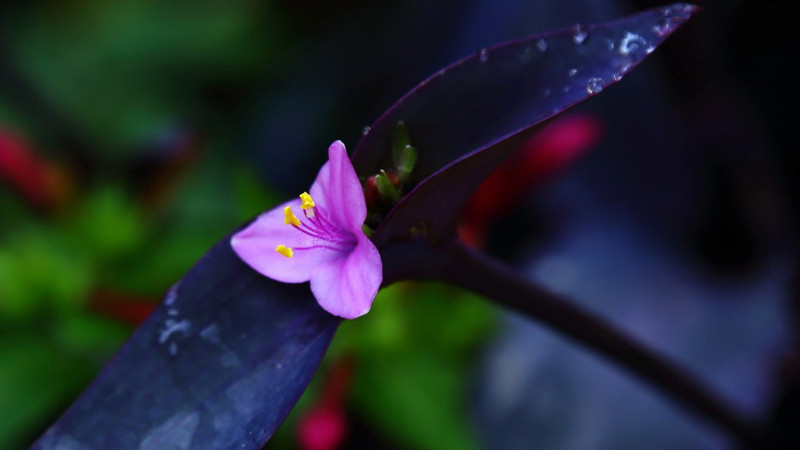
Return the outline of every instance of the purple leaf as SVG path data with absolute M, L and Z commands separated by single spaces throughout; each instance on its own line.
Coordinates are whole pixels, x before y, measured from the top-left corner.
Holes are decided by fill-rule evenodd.
M 444 69 L 423 82 L 389 109 L 371 128 L 358 145 L 351 159 L 359 175 L 368 175 L 391 166 L 391 143 L 392 133 L 398 121 L 405 121 L 419 156 L 412 181 L 421 183 L 399 203 L 384 221 L 373 239 L 379 247 L 395 238 L 424 237 L 434 242 L 448 233 L 459 210 L 481 181 L 535 131 L 535 126 L 599 92 L 619 80 L 649 54 L 696 11 L 696 7 L 686 4 L 678 4 L 648 11 L 600 25 L 576 26 L 569 29 L 535 36 L 487 48 Z
M 297 401 L 327 348 L 340 321 L 319 308 L 305 285 L 278 284 L 252 270 L 232 252 L 227 238 L 211 250 L 168 295 L 164 303 L 143 324 L 104 371 L 55 425 L 35 444 L 34 448 L 258 448 L 269 438 Z M 460 61 L 423 82 L 385 113 L 358 145 L 351 160 L 359 175 L 372 175 L 391 164 L 391 138 L 398 121 L 406 122 L 419 157 L 411 182 L 419 184 L 392 210 L 374 236 L 377 246 L 416 231 L 431 240 L 446 236 L 460 207 L 484 177 L 532 132 L 533 126 L 596 93 L 625 74 L 696 10 L 690 5 L 677 5 L 647 12 L 604 25 L 580 27 L 492 47 Z
M 341 321 L 317 306 L 306 285 L 283 284 L 270 280 L 251 269 L 234 254 L 227 238 L 209 251 L 184 279 L 173 287 L 162 304 L 135 333 L 94 382 L 33 447 L 37 449 L 74 448 L 130 448 L 153 449 L 178 448 L 206 449 L 231 448 L 260 448 L 282 422 L 306 387 Z

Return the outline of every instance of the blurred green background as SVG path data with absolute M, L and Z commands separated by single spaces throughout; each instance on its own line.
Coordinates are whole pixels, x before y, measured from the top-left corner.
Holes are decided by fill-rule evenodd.
M 112 2 L 79 0 L 11 2 L 0 7 L 0 338 L 0 449 L 25 448 L 68 406 L 164 294 L 210 246 L 249 219 L 311 181 L 328 145 L 333 139 L 357 136 L 361 128 L 349 127 L 347 136 L 325 134 L 343 119 L 310 113 L 318 128 L 297 131 L 296 140 L 305 149 L 287 182 L 270 179 L 270 170 L 282 171 L 281 149 L 262 128 L 264 110 L 280 115 L 303 114 L 303 101 L 288 109 L 294 91 L 287 87 L 329 34 L 339 33 L 325 15 L 346 17 L 365 8 L 364 2 L 351 2 L 159 1 Z M 448 444 L 470 449 L 476 446 L 463 407 L 469 361 L 491 330 L 492 310 L 484 303 L 446 287 L 403 285 L 382 293 L 369 317 L 344 325 L 307 397 L 270 446 L 277 448 L 296 448 L 295 422 L 314 405 L 329 368 L 346 361 L 356 367 L 338 407 L 352 412 L 360 426 L 409 447 L 435 449 Z M 374 118 L 379 106 L 364 105 L 356 114 L 337 105 L 340 116 L 363 122 Z M 331 91 L 344 83 L 339 75 L 313 99 L 339 105 Z M 378 7 L 377 15 L 392 15 L 392 8 Z M 414 301 L 406 300 L 409 289 L 414 290 Z M 397 89 L 388 89 L 384 96 L 397 95 Z M 381 87 L 369 82 L 363 91 Z

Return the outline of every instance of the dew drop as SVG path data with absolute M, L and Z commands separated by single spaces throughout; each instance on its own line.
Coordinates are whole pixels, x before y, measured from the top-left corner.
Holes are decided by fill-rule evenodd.
M 483 48 L 478 52 L 478 56 L 481 63 L 485 63 L 488 61 L 489 57 L 489 50 L 485 48 Z
M 366 135 L 370 132 L 371 128 L 370 126 L 364 126 L 362 130 L 362 135 L 366 136 Z
M 578 70 L 574 68 L 573 68 L 569 70 L 568 73 L 569 76 L 572 77 L 577 74 Z
M 652 31 L 659 36 L 663 37 L 671 32 L 684 21 L 688 19 L 695 10 L 694 6 L 685 2 L 684 4 L 677 4 L 666 7 L 661 10 L 661 13 L 663 17 L 661 23 L 653 27 Z
M 619 49 L 619 53 L 623 55 L 628 55 L 632 53 L 636 52 L 641 48 L 648 44 L 647 43 L 644 38 L 643 38 L 637 34 L 628 32 L 627 31 L 625 35 L 620 42 Z
M 602 79 L 598 77 L 594 77 L 589 80 L 586 86 L 586 90 L 589 95 L 594 95 L 600 93 L 604 88 Z
M 167 293 L 164 303 L 167 305 L 172 305 L 176 300 L 178 296 L 178 290 L 181 282 L 177 282 L 171 287 Z
M 685 15 L 693 12 L 695 8 L 692 4 L 686 3 L 680 3 L 665 7 L 660 11 L 664 17 L 669 17 L 676 16 L 682 13 Z M 677 19 L 680 17 L 676 17 L 676 21 Z
M 548 46 L 547 42 L 543 39 L 539 39 L 536 44 L 537 49 L 541 52 L 543 52 L 547 50 Z
M 578 45 L 582 44 L 588 36 L 588 33 L 585 31 L 583 26 L 579 24 L 575 24 L 571 29 L 573 33 L 573 42 Z
M 612 77 L 613 81 L 617 82 L 621 80 L 623 78 L 623 74 L 619 72 L 615 73 L 614 73 Z
M 662 37 L 671 32 L 675 24 L 680 22 L 674 17 L 668 17 L 664 19 L 659 23 L 651 28 L 653 32 L 660 37 Z
M 186 320 L 182 320 L 178 321 L 174 319 L 166 319 L 163 327 L 160 331 L 158 340 L 160 344 L 165 344 L 174 333 L 180 332 L 184 334 L 190 330 L 191 326 L 190 321 Z

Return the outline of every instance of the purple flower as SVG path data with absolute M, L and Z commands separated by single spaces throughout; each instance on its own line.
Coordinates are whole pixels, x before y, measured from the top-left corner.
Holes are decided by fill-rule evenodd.
M 382 281 L 382 264 L 378 250 L 362 230 L 367 211 L 362 188 L 342 141 L 336 141 L 329 148 L 329 160 L 321 169 L 310 191 L 261 215 L 245 229 L 232 237 L 231 245 L 240 258 L 261 274 L 278 281 L 289 283 L 310 282 L 311 290 L 322 308 L 334 315 L 349 319 L 358 317 L 368 312 Z

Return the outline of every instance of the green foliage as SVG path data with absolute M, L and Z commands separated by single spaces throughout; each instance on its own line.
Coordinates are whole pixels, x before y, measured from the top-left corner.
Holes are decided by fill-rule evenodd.
M 199 92 L 213 83 L 235 83 L 250 82 L 267 67 L 278 47 L 271 47 L 282 30 L 280 15 L 258 2 L 247 0 L 229 2 L 163 1 L 140 0 L 127 2 L 80 1 L 76 2 L 39 2 L 21 14 L 4 18 L 2 25 L 8 29 L 16 62 L 55 107 L 69 113 L 74 122 L 97 141 L 97 148 L 114 151 L 107 156 L 117 157 L 120 151 L 129 151 L 166 127 L 172 127 L 195 115 L 198 108 L 207 109 L 209 105 L 193 104 Z
M 471 430 L 465 412 L 465 373 L 459 365 L 444 363 L 429 353 L 419 352 L 373 362 L 359 371 L 353 400 L 356 408 L 363 417 L 395 441 L 404 443 L 408 448 L 427 449 L 459 449 L 468 450 L 480 448 Z
M 72 245 L 61 235 L 51 229 L 32 226 L 24 230 L 19 230 L 6 236 L 5 243 L 0 249 L 0 281 L 0 294 L 2 313 L 5 317 L 22 319 L 31 316 L 43 309 L 66 311 L 76 310 L 84 303 L 93 280 L 89 264 L 84 253 Z
M 85 383 L 92 373 L 93 369 L 74 364 L 71 358 L 58 352 L 48 343 L 33 336 L 20 335 L 12 338 L 0 338 L 0 406 L 0 444 L 4 448 L 20 448 L 47 422 L 60 407 L 68 403 L 77 390 Z
M 392 146 L 393 163 L 401 182 L 405 182 L 413 171 L 415 165 L 418 157 L 416 148 L 410 144 L 410 136 L 407 127 L 404 122 L 400 121 L 397 125 L 393 139 Z
M 74 314 L 66 315 L 54 323 L 50 330 L 50 337 L 58 350 L 68 355 L 74 355 L 89 364 L 83 364 L 95 370 L 103 365 L 109 357 L 114 354 L 129 335 L 130 329 L 118 323 L 96 315 L 79 312 Z
M 384 201 L 389 204 L 394 204 L 399 201 L 400 195 L 396 187 L 389 178 L 386 173 L 382 170 L 375 178 L 378 192 Z
M 277 197 L 263 186 L 250 169 L 223 160 L 212 155 L 191 171 L 176 191 L 170 207 L 151 222 L 144 244 L 131 249 L 115 266 L 110 286 L 120 291 L 160 296 L 166 288 L 181 278 L 194 263 L 215 243 L 227 235 L 239 225 L 278 202 Z
M 283 200 L 270 191 L 238 154 L 242 131 L 235 109 L 247 103 L 226 101 L 253 94 L 253 85 L 269 80 L 280 68 L 287 46 L 288 23 L 273 4 L 246 0 L 218 2 L 136 0 L 132 2 L 46 1 L 9 6 L 1 19 L 4 58 L 31 84 L 43 103 L 66 121 L 60 124 L 86 140 L 88 154 L 75 155 L 51 135 L 50 124 L 9 98 L 0 98 L 0 129 L 24 134 L 37 158 L 47 161 L 65 172 L 65 199 L 54 207 L 35 208 L 0 179 L 0 449 L 23 448 L 57 417 L 129 335 L 133 325 L 100 314 L 99 301 L 111 309 L 128 297 L 152 305 L 216 242 L 244 222 Z M 472 358 L 492 328 L 491 308 L 480 299 L 440 285 L 403 284 L 381 291 L 369 316 L 343 324 L 325 365 L 345 356 L 357 360 L 350 408 L 372 427 L 412 448 L 476 447 L 464 410 L 464 392 Z M 275 440 L 280 449 L 292 444 L 295 418 L 312 406 L 325 375 L 323 370 Z M 402 180 L 408 176 L 417 158 L 406 129 L 399 127 L 395 162 Z M 146 145 L 173 128 L 199 138 L 184 149 L 166 149 L 164 155 Z M 396 199 L 397 189 L 385 174 L 380 182 L 383 194 Z M 95 172 L 81 173 L 82 157 Z
M 477 296 L 445 285 L 406 283 L 392 286 L 380 292 L 371 312 L 360 320 L 344 322 L 334 341 L 329 358 L 351 354 L 356 356 L 356 373 L 353 385 L 352 406 L 362 419 L 409 448 L 428 449 L 456 448 L 463 449 L 479 448 L 466 415 L 465 395 L 474 356 L 494 328 L 494 313 L 490 305 Z
M 5 192 L 0 198 L 14 214 L 3 217 L 8 223 L 0 232 L 0 423 L 0 448 L 19 448 L 70 402 L 130 334 L 131 327 L 87 312 L 98 289 L 127 294 L 151 296 L 153 303 L 198 260 L 208 248 L 248 217 L 276 202 L 274 196 L 264 189 L 251 171 L 209 159 L 190 172 L 175 194 L 173 205 L 161 214 L 148 214 L 120 184 L 107 183 L 88 189 L 67 212 L 56 218 L 41 217 L 31 213 Z
M 478 296 L 449 286 L 433 283 L 401 283 L 380 291 L 369 314 L 356 320 L 343 322 L 319 371 L 296 407 L 266 447 L 275 449 L 292 448 L 293 434 L 301 417 L 315 406 L 332 367 L 348 360 L 353 360 L 353 379 L 348 391 L 349 405 L 341 405 L 359 416 L 359 420 L 378 431 L 399 448 L 428 449 L 480 449 L 466 412 L 466 393 L 475 356 L 495 328 L 496 314 L 490 304 Z
M 146 229 L 145 218 L 132 201 L 123 191 L 120 186 L 103 185 L 95 188 L 88 192 L 75 212 L 70 215 L 67 231 L 80 246 L 96 260 L 105 262 L 119 255 L 130 252 L 144 244 Z
M 0 131 L 25 134 L 34 160 L 49 158 L 66 173 L 65 199 L 56 206 L 36 209 L 0 180 L 0 449 L 22 448 L 64 409 L 130 334 L 132 325 L 120 322 L 126 308 L 114 319 L 98 315 L 129 299 L 139 302 L 142 311 L 159 300 L 169 286 L 181 278 L 209 247 L 242 223 L 278 201 L 235 155 L 238 136 L 224 124 L 228 113 L 212 102 L 214 89 L 245 88 L 268 77 L 285 46 L 277 46 L 285 32 L 282 17 L 268 4 L 247 0 L 212 2 L 142 0 L 118 3 L 84 0 L 73 2 L 46 1 L 9 6 L 0 19 L 4 41 L 2 56 L 32 86 L 42 103 L 62 117 L 67 128 L 87 141 L 91 164 L 100 173 L 82 174 L 71 150 L 52 140 L 49 118 L 43 122 L 15 97 L 0 89 Z M 203 128 L 203 142 L 191 142 L 188 147 L 153 153 L 146 144 L 158 141 L 163 132 L 180 126 L 191 131 L 193 126 Z

